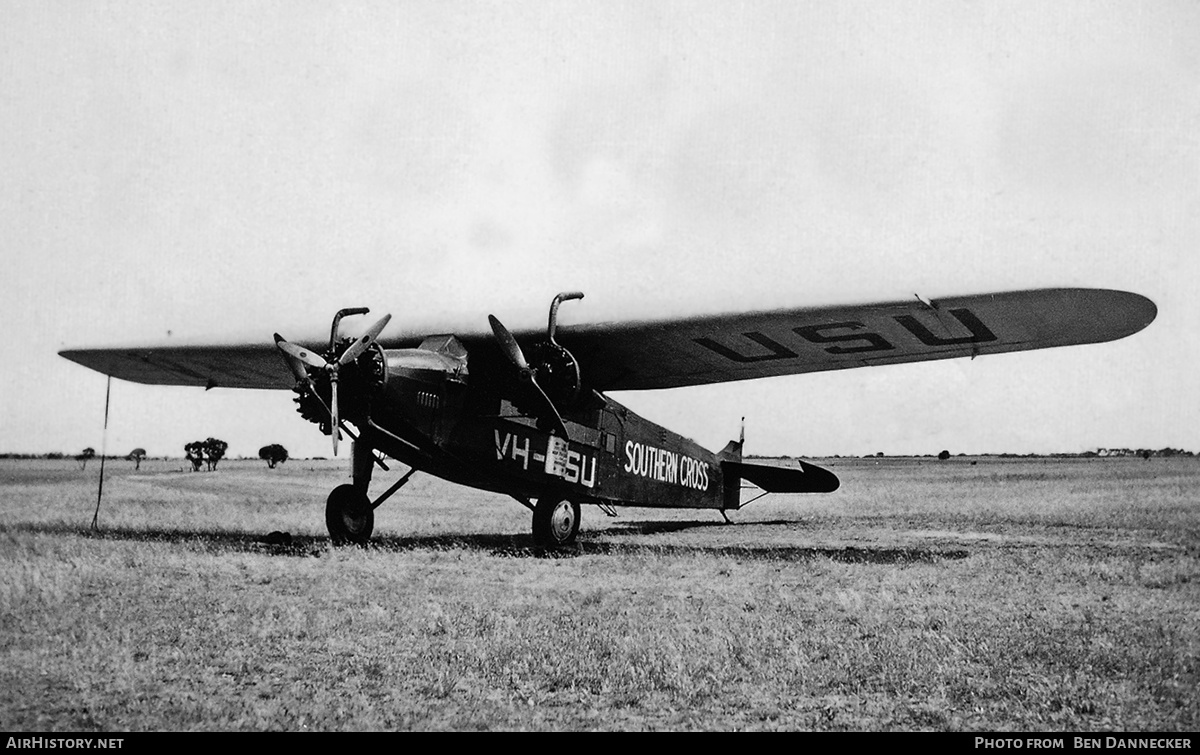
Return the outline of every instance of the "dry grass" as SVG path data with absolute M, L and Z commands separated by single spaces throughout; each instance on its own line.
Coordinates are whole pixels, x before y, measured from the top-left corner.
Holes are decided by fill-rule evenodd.
M 98 536 L 87 531 L 95 501 L 96 469 L 81 472 L 73 462 L 0 461 L 0 730 L 355 729 L 675 729 L 1196 730 L 1200 724 L 1200 462 L 1190 460 L 956 461 L 834 460 L 844 488 L 829 496 L 778 496 L 754 503 L 726 527 L 714 513 L 626 510 L 614 521 L 587 507 L 579 548 L 554 558 L 532 552 L 525 509 L 504 498 L 420 478 L 377 512 L 377 543 L 372 549 L 329 549 L 323 533 L 323 496 L 346 475 L 341 464 L 293 461 L 273 471 L 260 462 L 226 462 L 217 473 L 181 473 L 179 462 L 111 463 Z M 290 547 L 259 542 L 271 530 L 291 531 Z

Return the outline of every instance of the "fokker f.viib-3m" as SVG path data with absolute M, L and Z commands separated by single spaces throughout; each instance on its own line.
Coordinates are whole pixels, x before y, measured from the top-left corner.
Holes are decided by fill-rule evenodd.
M 355 438 L 352 454 L 353 483 L 334 488 L 326 503 L 326 523 L 333 542 L 365 543 L 373 531 L 373 511 L 419 470 L 467 486 L 507 494 L 532 510 L 533 541 L 544 548 L 575 542 L 583 503 L 606 510 L 626 506 L 735 510 L 741 506 L 743 481 L 770 493 L 820 493 L 838 489 L 834 473 L 804 461 L 788 468 L 744 462 L 740 439 L 716 453 L 643 418 L 608 397 L 605 392 L 660 389 L 840 369 L 979 355 L 1116 340 L 1143 329 L 1156 317 L 1156 305 L 1138 294 L 1100 289 L 1043 289 L 925 300 L 918 297 L 891 302 L 714 315 L 558 324 L 559 305 L 584 296 L 576 291 L 553 297 L 546 326 L 526 324 L 511 331 L 492 315 L 466 328 L 405 331 L 385 316 L 352 338 L 341 335 L 343 317 L 368 314 L 365 307 L 338 311 L 328 338 L 309 331 L 293 342 L 281 336 L 234 343 L 182 344 L 170 341 L 142 346 L 67 350 L 62 356 L 113 377 L 150 384 L 294 390 L 299 413 L 331 436 L 335 455 L 341 432 Z M 374 466 L 385 468 L 388 456 L 409 467 L 390 488 L 372 499 L 369 491 Z

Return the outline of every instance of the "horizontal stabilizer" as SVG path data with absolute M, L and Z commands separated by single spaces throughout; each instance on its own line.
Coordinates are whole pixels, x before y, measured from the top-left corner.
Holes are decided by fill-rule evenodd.
M 755 485 L 769 493 L 821 493 L 832 492 L 838 489 L 840 482 L 835 474 L 818 466 L 802 461 L 798 462 L 800 468 L 752 464 L 732 461 L 723 461 L 721 465 L 725 476 L 736 476 Z

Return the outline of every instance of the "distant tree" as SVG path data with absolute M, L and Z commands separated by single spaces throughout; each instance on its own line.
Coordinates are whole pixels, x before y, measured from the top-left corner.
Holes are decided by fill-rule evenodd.
M 942 450 L 938 455 L 938 459 L 943 461 L 948 459 L 952 456 L 948 450 Z
M 81 463 L 81 469 L 85 469 L 87 461 L 95 457 L 96 453 L 94 449 L 95 448 L 87 447 L 79 454 L 75 456 L 75 459 Z
M 209 471 L 215 470 L 219 461 L 223 458 L 228 447 L 228 443 L 222 440 L 210 437 L 203 442 L 204 458 L 208 466 Z
M 285 462 L 288 458 L 288 452 L 285 447 L 279 444 L 271 444 L 263 447 L 259 451 L 259 458 L 265 460 L 270 468 L 275 468 L 277 464 Z
M 140 470 L 140 463 L 146 456 L 146 451 L 142 448 L 136 448 L 128 454 L 127 459 L 135 461 L 135 470 Z
M 187 459 L 191 464 L 194 471 L 199 471 L 204 460 L 204 443 L 201 441 L 195 441 L 185 445 L 185 455 Z

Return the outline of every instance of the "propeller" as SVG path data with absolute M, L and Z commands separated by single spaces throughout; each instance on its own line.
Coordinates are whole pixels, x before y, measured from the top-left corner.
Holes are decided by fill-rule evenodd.
M 318 354 L 288 341 L 276 332 L 274 336 L 276 344 L 282 353 L 289 368 L 298 380 L 306 382 L 311 393 L 315 395 L 328 412 L 331 418 L 333 454 L 337 455 L 340 424 L 338 390 L 340 368 L 354 361 L 371 345 L 375 343 L 380 333 L 384 330 L 391 318 L 390 313 L 377 321 L 361 335 L 335 361 L 330 362 Z M 330 379 L 331 401 L 327 405 L 317 392 L 308 370 L 309 367 L 325 371 Z
M 508 329 L 494 315 L 489 315 L 489 321 L 495 338 L 508 359 L 517 368 L 520 379 L 532 386 L 541 406 L 540 417 L 552 423 L 554 427 L 563 438 L 569 437 L 563 420 L 557 409 L 536 380 L 536 370 L 529 365 L 519 345 Z

